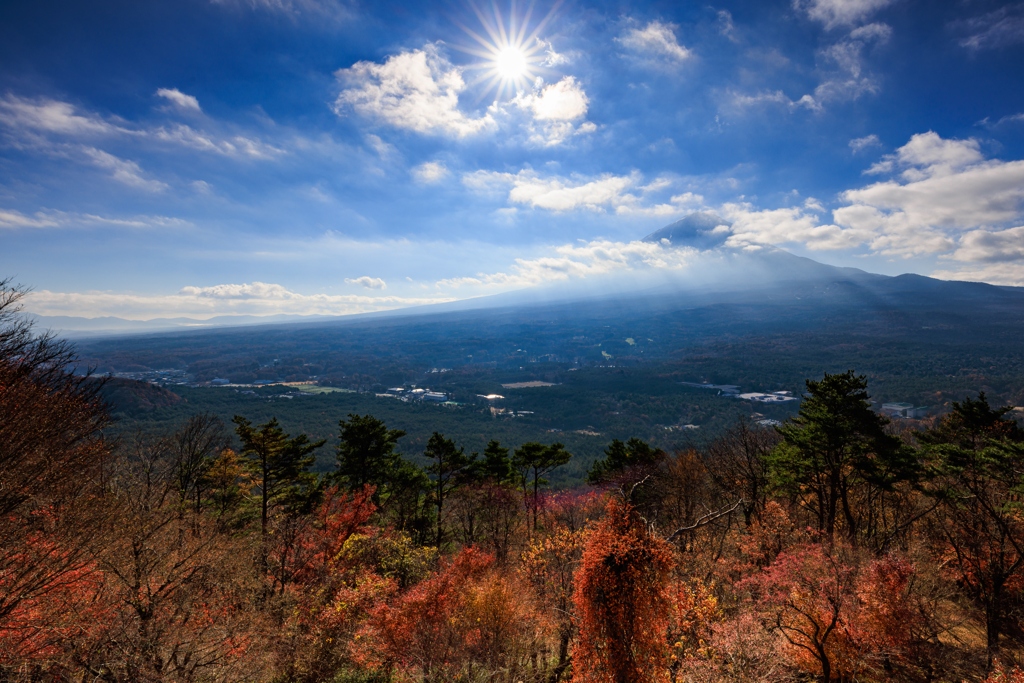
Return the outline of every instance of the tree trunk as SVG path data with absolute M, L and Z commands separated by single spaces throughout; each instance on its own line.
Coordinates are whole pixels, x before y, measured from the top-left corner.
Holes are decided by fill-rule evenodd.
M 1001 605 L 1003 597 L 1001 587 L 996 587 L 991 597 L 986 603 L 986 651 L 987 661 L 986 670 L 991 672 L 994 663 L 999 651 L 999 640 L 1001 633 Z
M 553 669 L 548 679 L 548 683 L 558 683 L 571 661 L 568 654 L 570 639 L 570 631 L 567 629 L 560 634 L 558 661 L 557 665 Z

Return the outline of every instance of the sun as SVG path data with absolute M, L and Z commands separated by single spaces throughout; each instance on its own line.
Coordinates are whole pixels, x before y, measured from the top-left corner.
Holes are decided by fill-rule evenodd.
M 471 1 L 471 6 L 483 29 L 482 33 L 459 23 L 464 31 L 477 44 L 468 46 L 452 46 L 459 50 L 474 55 L 479 60 L 466 68 L 478 74 L 470 85 L 486 83 L 481 93 L 481 99 L 493 91 L 497 100 L 514 95 L 531 87 L 542 72 L 546 71 L 549 45 L 539 38 L 539 34 L 553 17 L 554 9 L 535 26 L 531 26 L 532 2 L 524 14 L 518 13 L 514 3 L 510 6 L 507 21 L 494 3 L 488 12 L 483 11 Z
M 529 72 L 529 64 L 526 56 L 519 46 L 509 45 L 500 50 L 494 57 L 494 69 L 501 78 L 512 81 L 523 77 Z

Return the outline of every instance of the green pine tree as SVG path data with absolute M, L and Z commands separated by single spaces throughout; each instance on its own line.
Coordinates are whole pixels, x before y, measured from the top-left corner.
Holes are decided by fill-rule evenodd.
M 380 502 L 381 489 L 394 480 L 396 472 L 402 467 L 403 460 L 397 449 L 397 441 L 407 434 L 402 430 L 388 429 L 384 422 L 370 415 L 361 416 L 349 413 L 347 420 L 340 420 L 340 441 L 337 451 L 337 476 L 351 490 L 357 490 L 369 485 L 376 487 L 375 501 Z
M 604 484 L 629 471 L 648 469 L 657 465 L 666 456 L 663 450 L 653 448 L 642 440 L 634 437 L 625 442 L 615 439 L 605 450 L 605 458 L 595 461 L 588 474 L 587 480 L 590 485 L 597 485 Z
M 561 443 L 555 443 L 548 446 L 535 442 L 529 442 L 516 449 L 512 461 L 512 468 L 517 474 L 525 496 L 532 482 L 532 526 L 536 531 L 540 487 L 548 483 L 543 477 L 558 467 L 568 463 L 572 456 Z
M 916 468 L 916 457 L 899 439 L 885 432 L 888 419 L 872 411 L 868 398 L 866 377 L 856 375 L 852 370 L 841 374 L 825 374 L 821 381 L 806 381 L 807 394 L 801 404 L 798 416 L 779 428 L 782 440 L 769 457 L 770 477 L 776 490 L 795 499 L 814 514 L 819 531 L 829 540 L 833 539 L 838 523 L 842 523 L 849 538 L 854 541 L 861 531 L 862 521 L 872 491 L 890 490 L 897 482 L 913 478 Z
M 477 454 L 473 454 L 470 465 L 466 474 L 467 478 L 475 482 L 483 482 L 495 484 L 511 484 L 514 478 L 510 456 L 508 448 L 504 447 L 497 440 L 490 440 L 485 448 L 482 459 L 478 459 Z
M 434 504 L 436 508 L 436 544 L 439 549 L 443 541 L 444 521 L 443 510 L 444 504 L 451 492 L 461 484 L 461 476 L 469 467 L 472 461 L 465 453 L 463 448 L 457 446 L 454 441 L 435 431 L 429 440 L 423 456 L 433 461 L 425 470 L 432 479 Z
M 277 507 L 282 507 L 293 513 L 306 511 L 313 505 L 320 491 L 319 478 L 309 470 L 315 460 L 314 451 L 323 445 L 325 441 L 311 442 L 304 433 L 292 438 L 283 431 L 276 418 L 256 427 L 242 416 L 235 416 L 233 421 L 242 444 L 242 459 L 260 493 L 261 532 L 266 536 L 270 512 Z

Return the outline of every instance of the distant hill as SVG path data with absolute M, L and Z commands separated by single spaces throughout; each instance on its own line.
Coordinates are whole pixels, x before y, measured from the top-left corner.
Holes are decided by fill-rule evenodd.
M 185 400 L 179 395 L 167 389 L 145 382 L 122 378 L 107 378 L 101 391 L 101 396 L 109 405 L 112 413 L 133 413 L 146 412 L 170 407 L 181 403 Z
M 91 318 L 75 316 L 48 316 L 28 314 L 39 328 L 53 330 L 65 336 L 80 338 L 95 336 L 104 336 L 184 330 L 212 329 L 241 326 L 322 321 L 335 319 L 335 316 L 310 315 L 288 315 L 284 314 L 264 316 L 246 315 L 226 315 L 203 319 L 185 317 L 169 318 L 157 318 L 146 320 L 132 320 L 111 316 Z

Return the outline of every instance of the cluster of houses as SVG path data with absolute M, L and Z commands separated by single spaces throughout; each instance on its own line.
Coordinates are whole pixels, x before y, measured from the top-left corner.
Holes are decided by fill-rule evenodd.
M 708 383 L 680 382 L 684 386 L 716 391 L 720 396 L 761 403 L 783 403 L 800 399 L 790 391 L 778 391 L 763 393 L 759 392 L 741 393 L 738 385 L 720 385 Z M 926 417 L 933 411 L 927 406 L 916 406 L 910 403 L 893 402 L 889 403 L 883 403 L 878 412 L 892 418 L 919 419 Z
M 698 388 L 717 391 L 720 396 L 735 398 L 760 403 L 783 403 L 798 400 L 790 391 L 779 391 L 763 393 L 761 392 L 755 392 L 741 393 L 738 385 L 719 385 L 707 383 L 680 382 L 681 385 Z
M 879 412 L 884 415 L 891 417 L 915 419 L 920 419 L 928 416 L 930 412 L 930 408 L 925 406 L 916 407 L 910 403 L 892 402 L 894 403 L 883 403 Z
M 437 403 L 442 403 L 449 402 L 449 397 L 447 393 L 432 391 L 422 388 L 415 388 L 407 389 L 403 387 L 394 387 L 386 390 L 386 392 L 375 394 L 379 397 L 397 398 L 406 402 L 413 401 L 421 401 Z

